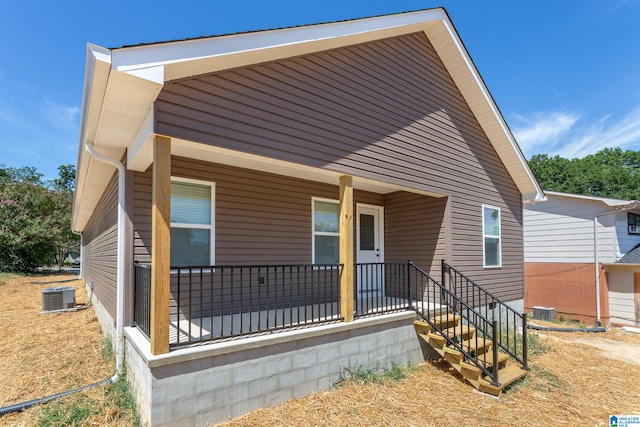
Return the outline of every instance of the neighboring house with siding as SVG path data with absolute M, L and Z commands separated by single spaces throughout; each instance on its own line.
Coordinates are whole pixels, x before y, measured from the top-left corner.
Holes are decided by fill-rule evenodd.
M 600 322 L 604 324 L 640 325 L 640 261 L 637 247 L 640 243 L 640 205 L 635 201 L 586 196 L 546 191 L 547 202 L 526 205 L 524 213 L 525 271 L 525 309 L 530 310 L 535 306 L 554 307 L 556 316 L 588 322 Z
M 417 361 L 423 357 L 406 300 L 434 301 L 412 291 L 422 284 L 404 273 L 418 269 L 440 279 L 443 259 L 517 309 L 523 310 L 523 203 L 544 198 L 524 158 L 443 8 L 366 19 L 109 49 L 90 45 L 88 49 L 72 228 L 82 233 L 83 279 L 94 284 L 95 308 L 105 333 L 114 334 L 123 323 L 130 379 L 144 420 L 154 425 L 181 421 L 204 425 L 331 386 L 341 368 Z

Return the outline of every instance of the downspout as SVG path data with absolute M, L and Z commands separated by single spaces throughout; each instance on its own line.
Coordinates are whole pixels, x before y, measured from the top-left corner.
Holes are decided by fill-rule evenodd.
M 78 235 L 80 238 L 80 266 L 79 277 L 80 279 L 84 279 L 84 272 L 83 251 L 83 234 L 74 230 L 71 230 L 73 234 Z
M 85 145 L 86 150 L 89 155 L 99 161 L 115 166 L 118 171 L 118 221 L 117 244 L 117 285 L 116 298 L 117 302 L 116 311 L 116 371 L 111 380 L 112 384 L 116 382 L 121 374 L 124 357 L 124 293 L 125 271 L 124 267 L 125 263 L 124 256 L 126 248 L 125 239 L 125 167 L 120 161 L 109 157 L 95 151 L 91 142 L 86 142 Z
M 110 164 L 116 167 L 118 171 L 118 222 L 117 245 L 117 300 L 116 323 L 116 369 L 113 376 L 95 383 L 52 395 L 4 407 L 0 407 L 0 416 L 15 412 L 19 412 L 39 404 L 44 404 L 57 399 L 106 384 L 115 383 L 119 378 L 122 372 L 124 357 L 124 331 L 123 327 L 124 319 L 124 261 L 125 240 L 124 236 L 125 222 L 125 214 L 124 209 L 125 203 L 125 169 L 121 162 L 94 151 L 92 143 L 86 142 L 85 147 L 89 155 L 97 160 Z
M 614 214 L 631 210 L 638 207 L 638 202 L 634 201 L 628 205 L 616 210 L 604 212 L 595 215 L 593 220 L 594 230 L 594 257 L 596 297 L 596 325 L 601 326 L 601 310 L 600 287 L 600 278 L 599 257 L 598 238 L 597 231 L 598 219 L 602 216 Z

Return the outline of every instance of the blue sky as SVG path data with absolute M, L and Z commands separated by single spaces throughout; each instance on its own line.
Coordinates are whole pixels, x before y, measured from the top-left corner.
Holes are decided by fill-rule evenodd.
M 607 147 L 640 150 L 640 0 L 574 1 L 540 0 L 496 1 L 444 0 L 437 1 L 381 0 L 353 1 L 324 0 L 320 2 L 249 0 L 223 1 L 119 1 L 99 2 L 3 0 L 0 18 L 0 164 L 11 166 L 35 166 L 48 179 L 56 177 L 58 165 L 76 162 L 86 48 L 88 42 L 107 47 L 349 19 L 441 6 L 445 7 L 502 113 L 527 157 L 539 153 L 569 157 L 581 157 Z

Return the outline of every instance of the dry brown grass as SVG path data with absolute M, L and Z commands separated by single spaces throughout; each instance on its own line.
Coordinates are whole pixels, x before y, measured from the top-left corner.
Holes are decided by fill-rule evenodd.
M 640 414 L 640 365 L 610 358 L 616 354 L 640 354 L 640 336 L 616 330 L 601 334 L 569 333 L 540 333 L 540 338 L 548 344 L 549 352 L 531 357 L 531 371 L 526 380 L 509 390 L 499 400 L 480 394 L 467 384 L 444 362 L 432 361 L 422 364 L 404 380 L 385 384 L 358 385 L 348 383 L 332 390 L 288 402 L 278 407 L 256 411 L 220 426 L 387 426 L 391 425 L 416 426 L 460 426 L 529 425 L 606 426 L 610 414 Z M 101 352 L 102 335 L 92 310 L 46 315 L 41 314 L 41 289 L 57 286 L 75 286 L 78 304 L 87 302 L 87 294 L 74 275 L 11 277 L 0 285 L 0 300 L 4 304 L 0 314 L 0 407 L 52 394 L 109 377 L 113 372 L 113 362 L 106 362 Z M 85 421 L 84 425 L 132 425 L 132 419 L 123 416 L 105 396 L 106 386 L 68 398 L 90 403 L 96 412 Z M 19 413 L 0 417 L 0 425 L 35 425 L 47 406 L 41 406 Z M 603 351 L 597 343 L 619 343 L 618 351 Z
M 110 377 L 114 371 L 114 363 L 106 360 L 102 353 L 103 336 L 96 318 L 92 309 L 52 314 L 41 314 L 42 305 L 41 293 L 42 289 L 60 286 L 76 287 L 76 304 L 85 304 L 89 298 L 76 274 L 64 273 L 57 274 L 40 274 L 29 276 L 0 276 L 0 297 L 3 307 L 0 311 L 0 407 L 6 406 L 50 395 L 88 384 Z M 113 408 L 105 394 L 109 386 L 103 386 L 65 399 L 87 404 L 96 409 L 96 414 L 86 420 L 86 425 L 131 425 L 131 419 L 122 418 L 117 408 Z M 0 425 L 35 425 L 47 406 L 39 406 L 20 413 L 10 414 L 0 417 Z
M 640 353 L 640 336 L 619 331 L 599 334 L 572 333 L 540 335 L 541 340 L 548 345 L 548 352 L 533 357 L 531 371 L 527 378 L 507 391 L 498 399 L 478 393 L 443 361 L 432 361 L 423 364 L 405 379 L 392 384 L 363 386 L 348 384 L 327 392 L 315 394 L 273 408 L 256 411 L 245 416 L 219 425 L 231 427 L 264 425 L 283 426 L 387 426 L 392 425 L 415 426 L 513 426 L 524 425 L 547 426 L 607 426 L 609 414 L 640 414 L 640 365 L 607 358 L 596 347 L 572 341 L 576 339 L 610 339 L 620 343 L 619 351 Z

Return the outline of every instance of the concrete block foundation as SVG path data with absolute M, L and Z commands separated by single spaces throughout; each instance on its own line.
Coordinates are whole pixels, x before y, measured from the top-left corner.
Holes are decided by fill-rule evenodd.
M 157 356 L 150 355 L 148 341 L 136 328 L 126 328 L 126 360 L 130 382 L 140 410 L 143 422 L 151 426 L 207 426 L 213 423 L 240 416 L 256 409 L 277 405 L 291 399 L 332 388 L 345 368 L 355 368 L 359 366 L 383 368 L 393 364 L 420 363 L 426 356 L 412 324 L 416 314 L 403 312 L 373 318 L 359 319 L 353 322 L 332 324 L 262 336 L 173 350 L 168 354 Z

